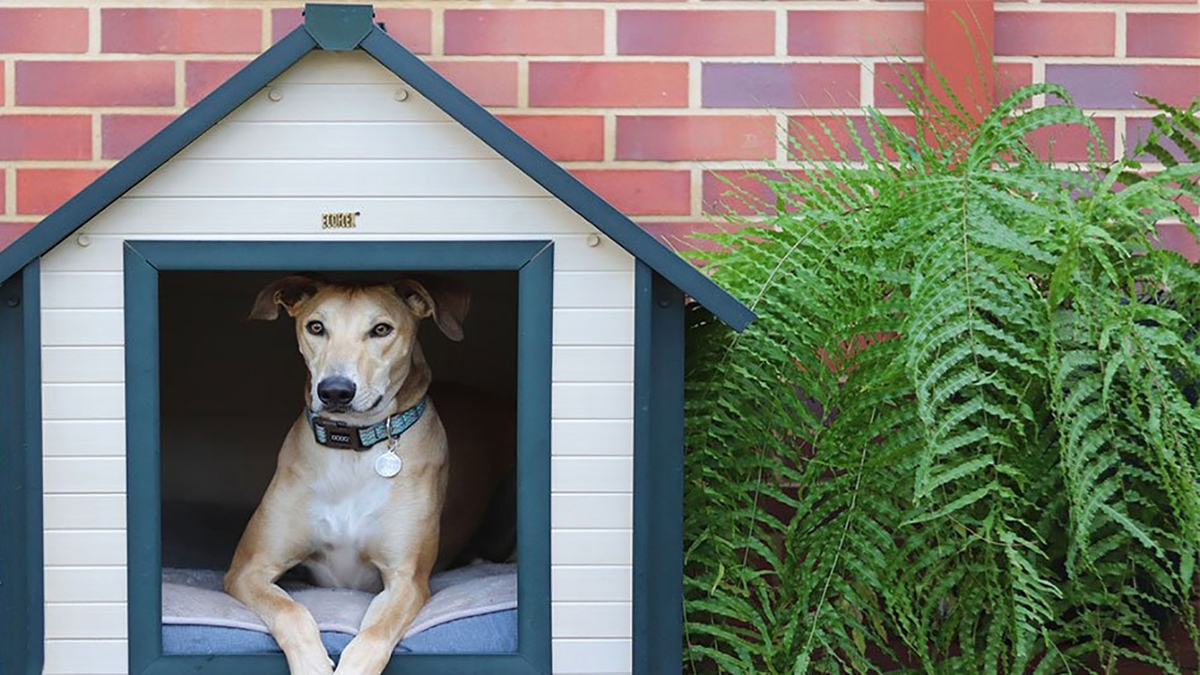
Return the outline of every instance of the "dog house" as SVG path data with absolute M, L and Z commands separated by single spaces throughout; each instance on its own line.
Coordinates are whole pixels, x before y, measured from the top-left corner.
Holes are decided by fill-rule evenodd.
M 401 644 L 387 673 L 659 673 L 680 672 L 681 594 L 683 307 L 689 296 L 738 331 L 754 319 L 751 312 L 494 118 L 375 26 L 369 6 L 308 5 L 304 23 L 0 254 L 0 673 L 286 673 L 285 661 L 262 631 L 240 625 L 236 607 L 222 606 L 208 624 L 187 612 L 222 594 L 208 583 L 228 565 L 231 544 L 270 477 L 284 432 L 303 407 L 304 370 L 289 323 L 245 321 L 256 291 L 276 276 L 305 271 L 354 281 L 414 273 L 443 275 L 472 289 L 464 343 L 421 334 L 436 379 L 483 393 L 511 413 L 511 424 L 478 415 L 445 420 L 517 446 L 514 480 L 489 497 L 495 505 L 515 499 L 515 543 L 508 562 L 461 567 L 486 582 L 507 573 L 511 584 L 485 591 L 484 613 L 451 612 Z M 346 631 L 327 629 L 327 644 L 345 644 Z

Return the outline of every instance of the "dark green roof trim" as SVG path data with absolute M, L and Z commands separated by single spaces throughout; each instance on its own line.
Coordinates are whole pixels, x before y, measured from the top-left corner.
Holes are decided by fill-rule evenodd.
M 0 253 L 0 281 L 7 278 L 60 242 L 265 86 L 324 40 L 334 50 L 349 49 L 346 45 L 352 41 L 590 223 L 736 330 L 741 331 L 755 318 L 752 311 L 518 135 L 371 22 L 372 8 L 366 5 L 313 5 L 306 6 L 306 23 L 261 55 L 186 113 Z M 353 37 L 368 23 L 370 31 L 362 38 Z
M 87 222 L 277 77 L 315 47 L 316 43 L 301 26 L 294 30 L 116 165 L 6 248 L 0 250 L 0 281 L 9 278 L 32 260 L 44 254 Z
M 307 4 L 304 11 L 304 28 L 324 51 L 349 51 L 357 48 L 363 39 L 373 30 L 374 9 L 368 5 Z
M 633 256 L 644 262 L 737 331 L 743 330 L 755 317 L 753 312 L 587 187 L 559 165 L 550 159 L 376 26 L 360 47 L 573 210 L 607 235 Z

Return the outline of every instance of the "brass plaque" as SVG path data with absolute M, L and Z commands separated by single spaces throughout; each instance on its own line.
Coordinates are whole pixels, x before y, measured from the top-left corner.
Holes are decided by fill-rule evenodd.
M 361 212 L 334 212 L 332 213 L 324 213 L 321 217 L 321 223 L 322 229 L 351 229 L 357 226 L 356 218 Z

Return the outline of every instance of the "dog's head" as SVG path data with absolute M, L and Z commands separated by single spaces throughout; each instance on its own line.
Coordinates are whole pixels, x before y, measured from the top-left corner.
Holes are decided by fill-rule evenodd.
M 462 324 L 469 308 L 469 292 L 449 280 L 433 278 L 401 278 L 390 284 L 366 285 L 329 284 L 304 276 L 289 276 L 271 283 L 259 292 L 249 317 L 253 319 L 276 320 L 281 307 L 296 320 L 297 341 L 309 371 L 308 405 L 315 412 L 369 415 L 387 408 L 410 376 L 424 378 L 421 389 L 428 385 L 429 374 L 416 340 L 420 320 L 430 316 L 445 335 L 456 342 L 463 339 Z

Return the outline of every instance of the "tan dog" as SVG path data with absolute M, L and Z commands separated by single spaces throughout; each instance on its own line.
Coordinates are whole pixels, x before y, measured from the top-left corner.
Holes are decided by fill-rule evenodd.
M 447 490 L 448 464 L 447 436 L 434 405 L 425 396 L 432 377 L 416 338 L 420 320 L 430 316 L 446 336 L 457 341 L 463 337 L 461 324 L 470 304 L 466 293 L 443 285 L 406 279 L 390 285 L 360 286 L 329 285 L 297 275 L 274 282 L 259 293 L 250 318 L 275 319 L 281 306 L 296 320 L 297 341 L 310 373 L 305 402 L 317 420 L 301 414 L 283 442 L 274 476 L 239 542 L 225 582 L 226 591 L 259 615 L 282 648 L 292 675 L 328 675 L 333 669 L 311 614 L 275 584 L 281 575 L 296 565 L 304 565 L 318 584 L 376 592 L 357 635 L 344 650 L 336 670 L 339 675 L 376 675 L 384 669 L 393 651 L 430 595 L 428 579 L 439 557 L 446 561 L 464 545 L 469 530 L 439 542 L 439 520 Z M 326 443 L 361 429 L 393 435 L 364 449 L 339 449 L 317 441 L 317 427 L 324 429 Z M 397 437 L 393 431 L 411 422 Z M 364 445 L 362 437 L 350 444 Z

